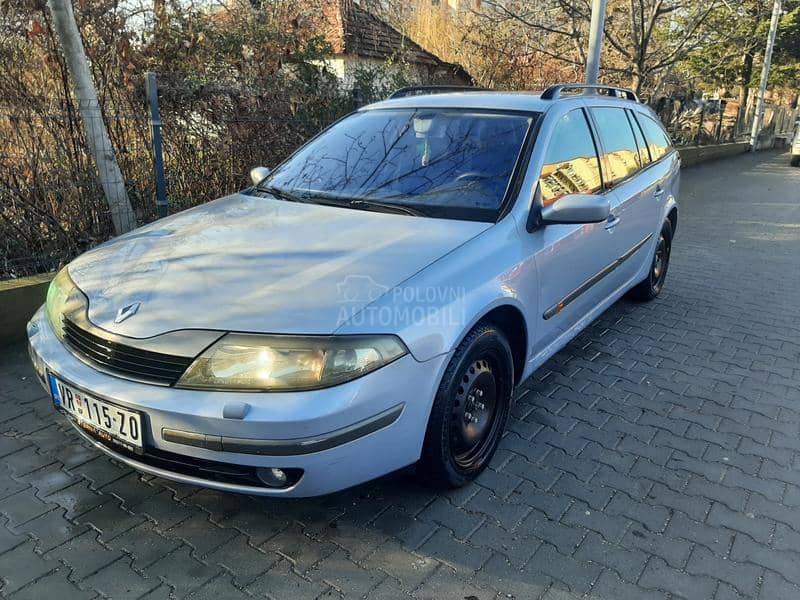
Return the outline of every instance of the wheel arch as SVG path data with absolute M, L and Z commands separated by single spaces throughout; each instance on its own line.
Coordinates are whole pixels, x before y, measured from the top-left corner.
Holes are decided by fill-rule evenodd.
M 673 206 L 667 214 L 667 218 L 670 222 L 672 229 L 673 237 L 676 231 L 678 220 L 678 210 L 677 206 Z
M 471 331 L 477 324 L 490 323 L 499 328 L 505 336 L 511 347 L 514 370 L 514 381 L 515 385 L 519 383 L 527 361 L 528 334 L 527 325 L 522 311 L 516 306 L 509 304 L 501 304 L 490 309 L 478 319 L 477 323 L 470 328 Z

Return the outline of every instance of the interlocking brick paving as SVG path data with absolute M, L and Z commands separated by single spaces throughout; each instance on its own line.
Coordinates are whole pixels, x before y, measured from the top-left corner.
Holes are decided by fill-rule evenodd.
M 135 473 L 92 450 L 53 409 L 34 377 L 22 344 L 0 350 L 0 573 L 3 594 L 12 598 L 268 598 L 283 600 L 322 598 L 422 599 L 567 598 L 800 598 L 800 169 L 789 169 L 787 156 L 767 152 L 685 170 L 679 226 L 664 296 L 647 306 L 620 301 L 520 387 L 506 436 L 491 468 L 472 487 L 440 494 L 418 486 L 409 470 L 329 497 L 304 500 L 258 499 L 198 489 Z

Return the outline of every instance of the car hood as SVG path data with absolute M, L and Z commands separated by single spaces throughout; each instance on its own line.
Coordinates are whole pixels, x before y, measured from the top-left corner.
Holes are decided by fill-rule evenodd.
M 234 194 L 159 221 L 109 241 L 73 261 L 69 267 L 70 276 L 89 299 L 88 317 L 95 325 L 121 335 L 144 338 L 179 329 L 206 329 L 271 333 L 329 334 L 376 298 L 492 225 L 486 223 L 428 218 L 348 209 Z M 118 319 L 119 310 L 138 303 L 138 309 L 126 319 Z

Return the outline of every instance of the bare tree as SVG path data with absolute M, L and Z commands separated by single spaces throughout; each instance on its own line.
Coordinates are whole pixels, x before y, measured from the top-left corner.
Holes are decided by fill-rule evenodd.
M 703 44 L 706 38 L 705 21 L 722 0 L 708 0 L 702 3 L 692 0 L 618 0 L 609 2 L 606 22 L 604 52 L 601 72 L 618 80 L 624 80 L 639 93 L 645 87 L 651 89 L 657 86 L 659 77 L 667 72 L 691 51 Z M 526 47 L 545 58 L 577 68 L 584 65 L 591 11 L 589 0 L 549 0 L 533 3 L 504 0 L 485 0 L 481 16 L 487 24 L 513 23 L 520 29 Z

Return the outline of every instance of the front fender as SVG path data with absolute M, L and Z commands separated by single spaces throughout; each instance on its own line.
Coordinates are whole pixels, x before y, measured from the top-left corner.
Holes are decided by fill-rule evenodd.
M 391 333 L 399 336 L 417 360 L 424 361 L 452 351 L 475 324 L 492 309 L 505 305 L 513 306 L 525 316 L 528 341 L 534 338 L 527 316 L 537 314 L 538 306 L 537 280 L 535 261 L 532 256 L 522 256 L 518 227 L 510 214 L 499 223 L 389 291 L 365 308 L 352 316 L 337 330 L 336 334 L 379 333 Z

